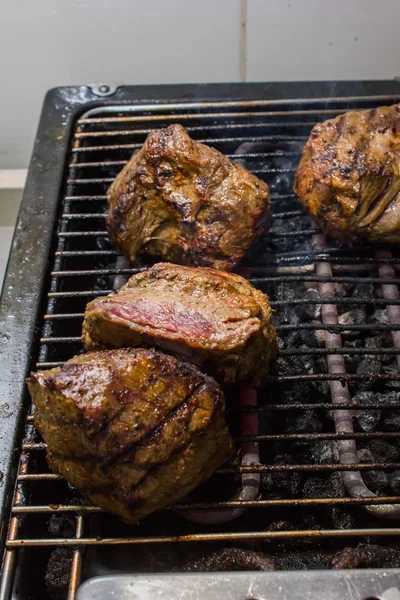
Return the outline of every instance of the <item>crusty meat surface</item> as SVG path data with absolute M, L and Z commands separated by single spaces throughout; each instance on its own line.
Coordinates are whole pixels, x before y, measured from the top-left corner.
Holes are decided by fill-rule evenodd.
M 315 221 L 331 236 L 349 242 L 364 239 L 374 242 L 400 242 L 400 105 L 369 110 L 351 111 L 314 127 L 304 150 L 295 179 L 294 190 Z
M 60 368 L 30 374 L 28 385 L 35 407 L 35 425 L 47 444 L 47 459 L 50 466 L 63 476 L 94 503 L 130 522 L 134 522 L 161 508 L 174 503 L 207 478 L 232 455 L 233 444 L 224 420 L 224 397 L 217 383 L 193 366 L 156 351 L 144 349 L 122 349 L 90 353 L 74 357 Z
M 238 380 L 257 383 L 268 371 L 268 366 L 275 352 L 276 334 L 271 320 L 272 312 L 267 296 L 255 288 L 240 276 L 208 268 L 185 267 L 168 263 L 160 263 L 149 269 L 135 275 L 117 292 L 105 297 L 99 297 L 87 305 L 83 327 L 82 339 L 87 349 L 133 346 L 155 346 L 195 363 L 222 383 L 226 384 Z
M 189 265 L 206 266 L 229 271 L 240 261 L 255 239 L 271 220 L 270 203 L 268 185 L 239 165 L 233 163 L 217 150 L 192 140 L 182 126 L 175 124 L 163 129 L 150 132 L 141 150 L 135 154 L 119 174 L 108 190 L 109 211 L 107 225 L 111 237 L 123 255 L 134 261 L 138 253 L 156 256 L 172 262 Z

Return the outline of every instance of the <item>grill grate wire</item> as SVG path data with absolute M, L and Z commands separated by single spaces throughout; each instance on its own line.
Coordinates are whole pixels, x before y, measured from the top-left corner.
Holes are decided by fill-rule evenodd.
M 329 106 L 303 103 L 304 108 L 279 110 L 284 102 L 269 110 L 244 110 L 239 103 L 216 103 L 215 108 L 168 107 L 168 113 L 139 113 L 137 108 L 94 109 L 77 121 L 71 148 L 69 168 L 57 224 L 57 235 L 36 368 L 50 368 L 62 364 L 81 350 L 80 329 L 85 305 L 91 298 L 112 292 L 115 275 L 132 275 L 146 266 L 143 262 L 128 269 L 117 269 L 116 262 L 118 255 L 105 232 L 106 189 L 133 152 L 140 147 L 150 129 L 181 121 L 194 138 L 214 146 L 235 160 L 239 160 L 270 185 L 274 218 L 273 228 L 258 244 L 245 262 L 251 269 L 250 281 L 269 295 L 276 311 L 280 353 L 275 367 L 258 393 L 258 406 L 238 407 L 233 401 L 227 412 L 234 429 L 240 414 L 247 411 L 263 415 L 284 415 L 293 411 L 331 412 L 349 408 L 349 404 L 324 401 L 292 403 L 286 399 L 287 386 L 349 385 L 353 396 L 361 385 L 377 386 L 385 393 L 400 377 L 397 366 L 400 356 L 398 341 L 400 322 L 393 318 L 383 322 L 370 321 L 332 324 L 323 323 L 320 317 L 290 322 L 288 311 L 305 310 L 322 305 L 334 305 L 340 312 L 356 309 L 385 311 L 397 315 L 400 256 L 396 248 L 343 248 L 330 241 L 323 250 L 312 248 L 313 236 L 318 235 L 291 191 L 293 177 L 303 146 L 314 123 L 347 111 L 350 106 L 337 100 Z M 103 514 L 100 508 L 83 504 L 78 494 L 68 490 L 62 477 L 48 471 L 44 458 L 45 446 L 34 430 L 32 412 L 27 419 L 7 544 L 0 599 L 10 598 L 18 555 L 21 550 L 33 552 L 34 547 L 68 547 L 73 549 L 68 585 L 64 597 L 73 600 L 80 581 L 86 546 L 186 543 L 193 542 L 242 542 L 246 540 L 286 540 L 320 538 L 356 539 L 371 536 L 389 538 L 400 534 L 399 527 L 365 524 L 361 519 L 350 529 L 311 529 L 294 527 L 290 530 L 242 529 L 239 520 L 231 531 L 228 526 L 216 532 L 196 530 L 186 523 L 177 535 L 148 535 L 138 527 L 134 534 L 122 537 L 93 535 L 92 516 Z M 356 431 L 352 434 L 336 434 L 332 417 L 323 431 L 261 433 L 256 436 L 236 436 L 236 442 L 257 442 L 263 450 L 263 464 L 248 467 L 230 466 L 219 469 L 216 476 L 234 476 L 239 472 L 282 473 L 286 472 L 323 473 L 378 470 L 389 472 L 400 470 L 400 461 L 360 462 L 356 464 L 323 463 L 273 464 L 277 444 L 313 444 L 323 440 L 353 440 L 361 444 L 368 440 L 390 440 L 399 444 L 400 431 Z M 400 502 L 400 496 L 387 494 L 377 498 L 324 497 L 268 498 L 244 502 L 206 500 L 167 509 L 168 513 L 188 509 L 246 508 L 259 514 L 261 510 L 326 506 L 386 505 Z M 315 333 L 327 332 L 348 335 L 368 334 L 378 342 L 369 348 L 343 344 L 343 348 L 329 348 L 323 344 L 308 345 L 289 341 L 299 331 Z M 364 355 L 385 357 L 387 372 L 329 372 L 327 357 L 343 356 L 345 364 Z M 69 535 L 59 536 L 49 532 L 48 519 L 56 515 L 72 516 L 74 526 Z M 351 411 L 395 410 L 400 408 L 399 394 L 394 402 L 351 403 Z M 319 359 L 320 371 L 305 372 L 304 363 L 296 363 L 288 374 L 284 360 Z M 317 288 L 328 283 L 340 291 L 334 298 L 319 298 Z M 317 265 L 330 264 L 332 276 L 318 276 Z M 358 295 L 349 295 L 346 286 L 359 286 L 363 291 Z M 62 486 L 49 494 L 49 484 Z M 274 401 L 269 397 L 270 386 L 274 386 Z M 392 294 L 384 294 L 385 286 L 392 288 Z M 33 528 L 30 522 L 32 518 L 40 518 Z M 394 345 L 387 342 L 388 333 L 393 339 Z

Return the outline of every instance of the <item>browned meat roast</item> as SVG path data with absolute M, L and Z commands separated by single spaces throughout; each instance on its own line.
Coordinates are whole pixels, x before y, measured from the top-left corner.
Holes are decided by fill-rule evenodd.
M 224 420 L 224 397 L 216 382 L 191 365 L 159 352 L 143 349 L 121 349 L 76 356 L 60 368 L 34 373 L 28 378 L 28 385 L 35 407 L 35 424 L 47 445 L 47 461 L 56 472 L 60 473 L 94 503 L 130 522 L 136 521 L 157 510 L 182 498 L 193 488 L 209 477 L 213 471 L 232 455 L 233 444 Z
M 223 270 L 231 270 L 241 259 L 271 218 L 268 186 L 241 166 L 233 163 L 217 150 L 192 140 L 182 126 L 175 124 L 165 129 L 150 132 L 141 150 L 135 154 L 119 174 L 107 192 L 110 207 L 107 224 L 110 235 L 122 254 L 134 262 L 138 253 L 161 257 L 169 261 L 182 264 L 214 267 Z
M 351 111 L 315 126 L 304 149 L 295 180 L 294 190 L 315 221 L 332 236 L 344 241 L 351 241 L 363 238 L 373 242 L 400 242 L 400 104 L 371 110 Z
M 132 346 L 156 346 L 195 363 L 223 383 L 229 383 L 238 380 L 258 382 L 267 372 L 269 363 L 275 352 L 276 335 L 271 320 L 272 311 L 267 296 L 255 288 L 240 276 L 206 268 L 185 267 L 167 263 L 161 263 L 132 277 L 118 292 L 105 297 L 99 297 L 87 305 L 83 327 L 82 339 L 87 349 Z

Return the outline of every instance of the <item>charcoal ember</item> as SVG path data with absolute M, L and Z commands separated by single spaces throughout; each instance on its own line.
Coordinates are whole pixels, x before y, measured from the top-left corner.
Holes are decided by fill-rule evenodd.
M 383 368 L 383 372 L 388 375 L 390 376 L 394 376 L 398 377 L 399 375 L 399 370 L 397 366 L 391 365 L 384 365 Z M 391 390 L 398 391 L 400 391 L 400 380 L 398 380 L 392 379 L 394 380 L 390 380 L 386 383 L 386 387 Z
M 334 286 L 335 296 L 340 298 L 349 296 L 352 292 L 354 287 L 354 284 L 350 283 L 334 283 Z
M 400 546 L 388 547 L 372 544 L 363 544 L 363 543 L 354 548 L 346 548 L 335 555 L 332 560 L 332 568 L 336 569 L 373 568 L 400 568 Z
M 272 521 L 268 526 L 267 530 L 272 532 L 279 531 L 286 531 L 293 530 L 293 525 L 294 524 L 289 521 L 285 520 L 279 520 L 275 521 Z
M 317 398 L 313 398 L 313 394 L 315 394 L 315 389 L 310 382 L 305 382 L 300 385 L 295 383 L 291 383 L 283 384 L 281 388 L 282 394 L 280 397 L 280 402 L 288 404 L 295 404 L 307 402 Z
M 314 359 L 313 363 L 314 367 L 314 372 L 317 373 L 326 373 L 328 370 L 326 358 L 325 356 L 315 356 Z M 321 390 L 324 386 L 324 382 L 318 382 L 317 385 Z M 326 381 L 327 385 L 327 389 L 329 392 L 329 385 Z M 330 396 L 330 391 L 329 393 L 329 398 Z
M 306 321 L 320 320 L 321 314 L 321 305 L 317 303 L 312 303 L 309 301 L 316 302 L 320 300 L 320 296 L 317 290 L 312 288 L 308 288 L 303 296 L 304 304 L 300 305 L 298 309 L 300 314 L 300 317 Z
M 360 298 L 366 300 L 371 298 L 374 294 L 374 288 L 373 284 L 361 283 L 357 283 L 354 287 L 352 295 L 353 297 Z
M 287 189 L 291 189 L 292 185 L 292 176 L 291 172 L 285 172 L 281 173 L 277 172 L 273 177 L 269 178 L 268 183 L 271 192 L 273 191 L 279 193 L 287 193 Z
M 298 570 L 321 569 L 328 569 L 331 565 L 333 553 L 331 552 L 316 551 L 310 552 L 289 551 L 285 548 L 284 552 L 280 553 L 279 556 L 274 557 L 279 569 L 284 570 Z
M 99 250 L 109 250 L 113 249 L 113 243 L 112 243 L 110 238 L 100 236 L 96 238 L 96 248 Z
M 394 411 L 389 411 L 384 413 L 382 424 L 382 428 L 386 431 L 393 432 L 400 431 L 400 410 Z
M 372 452 L 366 448 L 362 448 L 358 450 L 357 451 L 358 462 L 363 464 L 368 463 L 372 463 L 374 462 L 374 458 Z
M 268 496 L 271 497 L 272 493 L 276 491 L 273 476 L 271 472 L 266 472 L 268 473 L 263 473 L 261 476 L 261 489 L 265 492 L 267 492 Z
M 355 417 L 360 427 L 363 431 L 368 432 L 374 431 L 380 420 L 382 412 L 381 410 L 359 410 L 355 411 Z M 363 391 L 358 393 L 353 397 L 352 401 L 355 403 L 364 404 L 367 406 L 376 402 L 376 397 L 374 393 L 370 391 Z
M 304 344 L 301 334 L 301 330 L 297 329 L 291 332 L 287 336 L 283 337 L 278 340 L 278 344 L 279 348 L 284 348 L 299 347 Z
M 95 278 L 95 281 L 93 287 L 94 290 L 103 291 L 104 289 L 113 288 L 113 283 L 115 276 L 110 277 L 108 278 L 100 276 Z
M 214 552 L 205 556 L 189 562 L 185 565 L 182 565 L 174 571 L 195 572 L 242 571 L 266 571 L 275 570 L 277 567 L 275 563 L 270 557 L 263 553 L 237 548 L 225 548 Z
M 350 529 L 354 528 L 356 524 L 356 520 L 354 516 L 345 509 L 339 506 L 334 506 L 327 509 L 331 511 L 331 518 L 333 527 L 340 530 L 345 529 Z
M 386 492 L 388 485 L 388 477 L 386 473 L 382 471 L 378 470 L 371 470 L 363 472 L 363 479 L 367 487 L 371 489 L 371 491 L 378 495 L 383 494 Z
M 376 309 L 369 319 L 367 320 L 372 324 L 388 324 L 388 318 L 386 309 Z
M 313 374 L 315 370 L 312 357 L 308 355 L 302 356 L 278 356 L 271 366 L 271 374 L 281 376 L 299 374 Z M 281 400 L 285 403 L 294 403 L 299 402 L 303 403 L 305 399 L 310 400 L 314 396 L 317 401 L 321 393 L 314 382 L 305 382 L 300 385 L 295 383 L 293 384 L 285 384 L 282 388 Z
M 316 512 L 314 508 L 314 511 L 308 511 L 303 515 L 302 519 L 304 528 L 308 530 L 317 530 L 323 527 L 321 520 L 321 511 Z
M 299 315 L 297 311 L 289 304 L 283 304 L 278 312 L 275 316 L 275 320 L 277 324 L 296 324 L 299 320 Z M 279 301 L 289 302 L 294 299 L 297 295 L 295 286 L 290 286 L 284 283 L 281 283 L 276 286 L 275 292 L 276 300 Z
M 362 374 L 364 373 L 373 375 L 381 373 L 382 367 L 381 362 L 375 358 L 369 357 L 364 357 L 359 363 L 357 369 L 357 373 Z M 362 381 L 359 382 L 359 387 L 361 391 L 368 390 L 374 387 L 374 381 L 372 376 L 371 379 Z
M 361 324 L 365 322 L 366 316 L 364 309 L 360 308 L 356 308 L 340 315 L 338 319 L 339 324 L 346 326 L 347 325 L 356 325 Z M 361 332 L 358 330 L 342 330 L 341 335 L 351 338 L 357 337 Z
M 388 476 L 386 472 L 379 470 L 370 470 L 366 471 L 363 471 L 362 476 L 365 483 L 367 487 L 371 489 L 371 491 L 377 494 L 382 494 L 386 489 L 388 485 Z M 375 462 L 375 458 L 371 450 L 367 448 L 362 449 L 358 450 L 357 454 L 359 462 L 363 464 L 371 464 Z
M 388 463 L 397 461 L 399 457 L 399 449 L 395 446 L 387 441 L 378 439 L 379 440 L 373 440 L 368 443 L 367 447 L 372 453 L 376 462 L 381 463 Z
M 73 537 L 75 533 L 76 525 L 74 518 L 67 514 L 52 514 L 49 520 L 48 526 L 48 530 L 49 534 L 58 537 Z
M 288 417 L 286 429 L 288 433 L 318 433 L 323 431 L 323 425 L 320 419 L 316 417 L 315 411 L 302 411 L 297 415 L 292 417 Z
M 324 330 L 320 329 L 311 330 L 301 329 L 301 327 L 298 331 L 299 336 L 302 343 L 309 347 L 325 347 L 325 334 Z M 321 326 L 321 322 L 314 320 L 310 323 L 317 326 Z
M 278 491 L 283 493 L 287 497 L 292 498 L 290 497 L 297 498 L 300 494 L 304 478 L 301 472 L 295 471 L 277 471 L 272 473 L 272 477 L 274 485 Z M 290 455 L 285 454 L 283 455 L 277 455 L 274 461 L 274 465 L 278 465 L 293 464 L 294 461 Z
M 382 430 L 392 432 L 400 431 L 400 411 L 395 409 L 391 410 L 384 410 L 382 414 Z M 381 402 L 383 406 L 387 407 L 391 404 L 396 404 L 400 402 L 400 392 L 390 391 L 392 392 L 381 393 L 383 394 L 377 393 L 375 396 L 377 401 Z
M 389 484 L 392 491 L 395 495 L 400 495 L 400 471 L 398 470 L 395 471 L 389 475 Z
M 334 462 L 333 447 L 331 440 L 318 440 L 313 444 L 311 446 L 307 454 L 307 457 L 311 463 L 322 464 L 330 464 Z
M 345 363 L 346 371 L 349 374 L 355 374 L 357 371 L 358 366 L 360 361 L 360 357 L 356 355 L 344 354 L 344 359 Z M 344 346 L 351 347 L 356 347 L 358 343 L 352 344 L 347 343 L 349 342 L 345 342 Z
M 383 333 L 383 335 L 377 335 L 373 337 L 367 337 L 364 339 L 365 353 L 365 358 L 369 358 L 380 361 L 382 365 L 390 363 L 393 361 L 393 356 L 388 354 L 382 354 L 382 347 L 392 347 L 392 340 L 390 332 L 387 332 L 387 334 Z M 378 349 L 380 353 L 378 359 L 376 354 L 369 354 L 368 351 L 369 348 L 374 349 Z
M 274 429 L 271 424 L 271 418 L 272 420 L 271 412 L 267 411 L 263 411 L 258 414 L 258 426 L 259 434 L 262 435 L 272 435 L 276 433 Z
M 342 478 L 340 472 L 334 472 L 328 476 L 313 476 L 308 478 L 303 486 L 302 495 L 305 498 L 320 498 L 343 497 L 344 493 Z
M 391 392 L 379 393 L 380 392 L 375 393 L 375 401 L 382 404 L 382 406 L 386 406 L 400 402 L 400 393 L 392 391 Z
M 73 548 L 59 547 L 51 551 L 47 564 L 44 577 L 46 590 L 48 595 L 51 600 L 66 600 L 68 595 L 68 588 L 73 555 Z

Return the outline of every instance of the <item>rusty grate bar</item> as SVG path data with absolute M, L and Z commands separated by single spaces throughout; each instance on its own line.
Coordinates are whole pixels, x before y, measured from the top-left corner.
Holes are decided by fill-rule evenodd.
M 197 113 L 187 114 L 183 113 L 178 115 L 176 114 L 171 115 L 167 114 L 151 115 L 119 116 L 114 116 L 98 118 L 94 117 L 84 118 L 79 119 L 78 125 L 96 124 L 100 124 L 126 122 L 156 121 L 160 120 L 176 122 L 177 119 L 185 121 L 188 120 L 196 120 L 222 118 L 229 118 L 244 117 L 247 119 L 256 115 L 264 117 L 273 117 L 280 116 L 289 117 L 301 115 L 313 115 L 340 114 L 347 111 L 344 109 L 338 109 L 333 108 L 329 109 L 290 110 L 281 111 L 270 111 L 248 112 L 244 111 L 230 112 L 225 112 Z M 256 107 L 255 103 L 253 106 Z
M 258 540 L 277 540 L 317 538 L 360 538 L 366 535 L 377 537 L 400 537 L 400 528 L 369 528 L 368 530 L 362 529 L 344 529 L 304 530 L 248 532 L 195 533 L 190 535 L 150 537 L 82 538 L 52 538 L 48 539 L 32 538 L 10 540 L 6 543 L 8 548 L 28 547 L 75 546 L 83 547 L 88 546 L 127 545 L 206 542 L 232 542 Z
M 343 498 L 339 497 L 304 499 L 280 499 L 244 501 L 208 502 L 197 502 L 189 504 L 178 504 L 171 507 L 167 507 L 163 510 L 168 512 L 173 511 L 214 509 L 249 508 L 289 507 L 291 508 L 300 507 L 342 505 L 349 506 L 366 505 L 372 502 L 375 504 L 388 504 L 400 502 L 400 496 L 390 496 L 386 497 L 354 498 Z M 18 505 L 13 508 L 13 514 L 44 514 L 67 513 L 88 514 L 105 512 L 100 507 L 92 505 L 80 505 L 76 506 L 66 505 L 59 505 L 55 506 L 49 505 L 32 505 L 24 506 Z
M 68 600 L 75 600 L 76 593 L 80 583 L 82 566 L 84 548 L 83 550 L 79 546 L 74 552 L 71 568 L 68 595 Z M 82 539 L 83 535 L 83 530 L 84 522 L 83 517 L 81 514 L 77 516 L 76 522 L 76 526 L 75 539 L 78 540 Z

